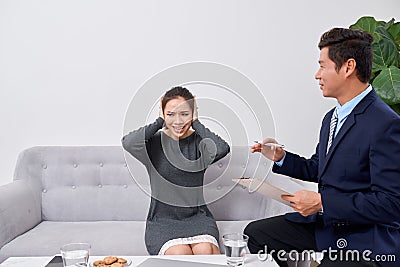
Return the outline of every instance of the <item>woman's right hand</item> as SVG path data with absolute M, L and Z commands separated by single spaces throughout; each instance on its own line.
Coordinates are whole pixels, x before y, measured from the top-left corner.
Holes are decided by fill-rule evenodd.
M 160 100 L 159 105 L 159 117 L 163 118 L 164 120 L 164 117 L 162 108 L 162 104 L 163 96 Z
M 278 143 L 275 139 L 271 138 L 266 138 L 262 143 L 258 143 L 254 144 L 251 148 L 251 152 L 253 153 L 257 152 L 261 152 L 265 157 L 275 162 L 279 161 L 284 157 L 285 153 L 284 149 L 280 147 L 272 145 L 271 146 L 267 146 L 264 144 L 271 143 Z

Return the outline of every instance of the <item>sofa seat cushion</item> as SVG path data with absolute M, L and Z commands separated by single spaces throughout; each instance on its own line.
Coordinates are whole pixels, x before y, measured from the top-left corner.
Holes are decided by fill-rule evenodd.
M 92 244 L 91 251 L 91 255 L 148 255 L 144 242 L 145 221 L 108 221 L 86 222 L 65 222 L 43 221 L 34 228 L 22 235 L 16 238 L 0 249 L 0 262 L 8 257 L 17 256 L 48 256 L 60 253 L 60 247 L 65 244 L 75 242 L 86 242 Z
M 219 243 L 222 244 L 222 237 L 224 234 L 231 233 L 243 233 L 244 229 L 251 221 L 252 220 L 243 220 L 241 221 L 217 221 L 217 225 L 219 230 L 220 236 L 220 238 Z
M 60 253 L 60 247 L 65 244 L 75 242 L 86 242 L 92 244 L 91 255 L 133 255 L 148 255 L 144 242 L 145 221 L 109 221 L 87 222 L 65 222 L 43 221 L 34 228 L 5 245 L 0 251 L 0 262 L 10 257 L 17 256 L 50 256 Z M 246 226 L 251 221 L 216 221 L 220 232 L 220 245 L 223 234 L 235 232 L 242 232 Z

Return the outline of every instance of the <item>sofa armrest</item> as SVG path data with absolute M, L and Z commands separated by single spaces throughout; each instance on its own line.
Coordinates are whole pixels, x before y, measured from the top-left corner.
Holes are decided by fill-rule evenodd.
M 16 180 L 15 182 L 0 186 L 0 248 L 18 236 L 36 226 L 41 220 L 41 205 L 35 198 L 34 193 L 25 180 Z

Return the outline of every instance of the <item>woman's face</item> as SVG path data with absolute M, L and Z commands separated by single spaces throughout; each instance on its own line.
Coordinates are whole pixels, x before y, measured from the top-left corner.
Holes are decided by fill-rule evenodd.
M 178 97 L 168 101 L 165 106 L 164 111 L 164 118 L 167 129 L 166 131 L 169 136 L 175 139 L 182 139 L 190 135 L 191 133 L 189 130 L 191 126 L 192 120 L 193 119 L 192 110 L 188 102 L 182 97 Z

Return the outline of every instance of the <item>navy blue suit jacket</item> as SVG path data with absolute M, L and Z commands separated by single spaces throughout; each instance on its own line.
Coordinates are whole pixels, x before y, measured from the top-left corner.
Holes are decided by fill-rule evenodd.
M 323 213 L 304 217 L 298 213 L 292 213 L 286 214 L 286 219 L 297 222 L 316 222 L 316 240 L 318 249 L 346 249 L 362 251 L 368 250 L 372 251 L 371 258 L 383 254 L 387 255 L 394 254 L 398 263 L 392 266 L 399 266 L 400 258 L 400 117 L 387 106 L 372 90 L 352 111 L 334 139 L 329 153 L 326 155 L 330 121 L 333 109 L 326 114 L 322 122 L 318 145 L 315 153 L 309 160 L 287 151 L 282 168 L 274 164 L 273 171 L 282 174 L 308 181 L 318 182 L 323 208 Z

